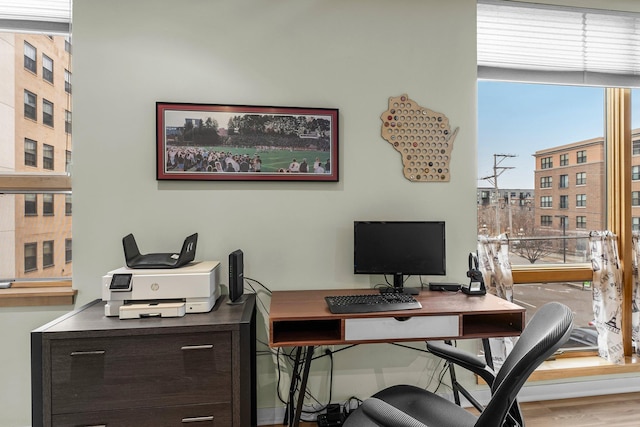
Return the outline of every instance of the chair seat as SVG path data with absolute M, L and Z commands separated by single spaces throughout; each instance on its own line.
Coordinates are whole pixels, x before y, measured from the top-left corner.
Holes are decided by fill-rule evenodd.
M 430 427 L 473 427 L 477 420 L 476 416 L 452 402 L 435 394 L 411 385 L 396 385 L 381 391 L 372 396 L 388 403 L 398 409 Z M 348 417 L 348 425 L 355 427 L 372 425 L 372 420 L 361 411 L 356 411 Z

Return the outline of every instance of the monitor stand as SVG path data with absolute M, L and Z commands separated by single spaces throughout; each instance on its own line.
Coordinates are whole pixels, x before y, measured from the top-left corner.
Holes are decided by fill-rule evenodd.
M 418 295 L 420 290 L 416 288 L 405 288 L 403 284 L 404 282 L 404 276 L 401 274 L 394 274 L 393 288 L 381 288 L 379 293 L 385 293 L 389 292 L 400 293 L 411 295 Z

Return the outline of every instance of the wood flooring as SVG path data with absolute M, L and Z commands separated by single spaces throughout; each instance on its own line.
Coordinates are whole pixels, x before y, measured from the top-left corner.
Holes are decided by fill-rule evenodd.
M 640 392 L 633 393 L 566 399 L 522 403 L 521 407 L 526 425 L 528 427 L 640 427 Z M 302 423 L 299 427 L 310 427 L 317 426 L 317 423 Z M 281 423 L 277 425 L 267 427 L 282 427 Z

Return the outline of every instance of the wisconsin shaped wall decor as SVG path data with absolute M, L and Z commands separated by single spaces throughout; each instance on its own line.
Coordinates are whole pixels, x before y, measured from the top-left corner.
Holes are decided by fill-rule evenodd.
M 406 93 L 397 97 L 390 97 L 387 110 L 381 115 L 382 125 L 381 136 L 388 142 L 402 155 L 403 173 L 408 180 L 415 182 L 450 182 L 450 163 L 453 144 L 459 128 L 457 128 L 452 132 L 449 125 L 449 120 L 445 115 L 420 106 L 414 101 L 409 98 Z

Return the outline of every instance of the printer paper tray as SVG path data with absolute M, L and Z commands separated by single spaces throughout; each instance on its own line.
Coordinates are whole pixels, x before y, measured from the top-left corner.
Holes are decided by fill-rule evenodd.
M 148 303 L 128 304 L 122 305 L 119 309 L 119 319 L 135 319 L 149 317 L 181 317 L 185 315 L 186 310 L 186 306 L 184 302 L 170 302 L 166 303 Z

